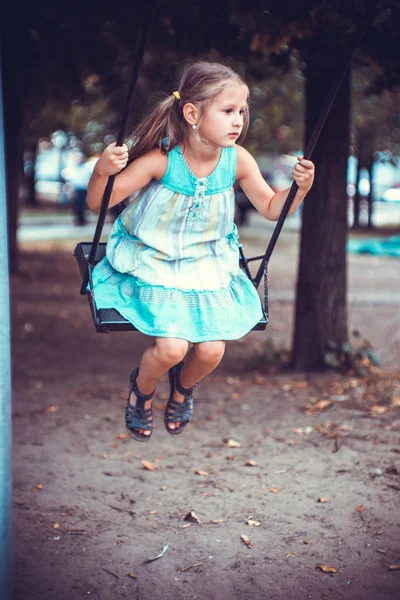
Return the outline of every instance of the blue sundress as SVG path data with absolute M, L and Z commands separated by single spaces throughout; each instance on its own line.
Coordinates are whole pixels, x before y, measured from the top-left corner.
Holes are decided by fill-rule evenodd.
M 168 153 L 168 166 L 161 180 L 153 180 L 133 196 L 130 203 L 115 221 L 108 240 L 106 255 L 93 269 L 93 283 L 97 308 L 114 308 L 144 334 L 152 336 L 178 338 L 194 343 L 206 341 L 238 339 L 250 331 L 262 317 L 261 301 L 255 287 L 239 266 L 239 246 L 237 229 L 234 223 L 234 196 L 233 185 L 235 180 L 237 153 L 236 147 L 222 148 L 218 164 L 208 177 L 196 178 L 183 158 L 181 147 L 177 146 Z

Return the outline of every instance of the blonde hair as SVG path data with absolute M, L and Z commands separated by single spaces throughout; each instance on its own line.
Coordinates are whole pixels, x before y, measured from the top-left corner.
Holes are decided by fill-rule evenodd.
M 198 61 L 189 65 L 183 70 L 177 90 L 179 94 L 179 99 L 171 92 L 169 96 L 159 102 L 155 107 L 135 129 L 132 134 L 133 143 L 129 153 L 129 163 L 140 156 L 157 147 L 164 153 L 173 149 L 178 143 L 186 141 L 188 133 L 188 125 L 182 113 L 183 106 L 188 103 L 193 103 L 200 110 L 201 116 L 211 102 L 229 83 L 234 82 L 247 86 L 241 77 L 229 67 L 223 64 L 204 61 Z M 249 124 L 249 110 L 246 104 L 243 127 L 239 140 L 243 139 L 247 132 Z

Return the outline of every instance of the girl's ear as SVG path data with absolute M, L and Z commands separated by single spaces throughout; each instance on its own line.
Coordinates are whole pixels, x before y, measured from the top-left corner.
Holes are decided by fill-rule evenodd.
M 185 119 L 189 125 L 197 125 L 199 118 L 200 114 L 195 105 L 191 103 L 188 103 L 183 106 L 182 112 Z

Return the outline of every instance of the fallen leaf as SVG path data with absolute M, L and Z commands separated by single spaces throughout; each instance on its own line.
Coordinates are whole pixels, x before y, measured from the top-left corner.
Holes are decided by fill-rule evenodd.
M 231 396 L 232 396 L 232 399 L 240 399 L 240 397 L 241 397 L 239 393 L 235 392 L 233 392 Z
M 275 494 L 278 494 L 279 493 L 279 489 L 275 487 L 272 487 L 268 490 L 271 492 Z
M 192 522 L 200 524 L 200 520 L 195 512 L 195 511 L 192 510 L 184 516 L 183 520 Z
M 194 472 L 195 474 L 203 476 L 209 475 L 210 474 L 206 471 L 200 470 L 201 469 L 196 469 Z
M 53 526 L 54 529 L 59 529 L 60 527 L 60 523 L 54 523 Z
M 362 513 L 364 510 L 364 506 L 361 504 L 356 507 L 357 512 Z
M 261 523 L 257 521 L 250 518 L 244 520 L 247 525 L 257 527 L 261 525 Z
M 127 576 L 128 576 L 133 579 L 137 579 L 137 575 L 131 572 L 127 572 Z
M 317 569 L 322 571 L 325 573 L 335 573 L 337 572 L 337 568 L 328 566 L 326 565 L 319 565 L 318 564 Z
M 250 540 L 247 536 L 243 535 L 241 535 L 241 539 L 242 541 L 248 548 L 252 548 L 253 546 L 252 542 Z
M 291 553 L 288 553 L 287 552 L 286 557 L 295 557 L 295 555 Z
M 150 516 L 151 515 L 153 515 L 157 514 L 158 511 L 156 510 L 151 510 L 153 511 L 149 511 Z
M 167 490 L 167 486 L 166 485 L 162 485 L 160 488 L 161 491 L 163 491 Z
M 254 460 L 249 460 L 244 464 L 247 466 L 257 466 L 257 462 Z
M 400 564 L 391 564 L 393 565 L 389 565 L 388 569 L 392 571 L 396 571 L 400 570 Z
M 222 441 L 227 447 L 232 448 L 240 448 L 242 444 L 232 439 L 227 438 L 223 438 Z
M 192 524 L 190 523 L 189 523 L 182 525 L 181 529 L 182 528 L 186 528 L 191 527 Z
M 265 383 L 265 377 L 260 375 L 257 375 L 253 376 L 253 382 L 256 384 L 261 385 Z
M 39 491 L 43 490 L 43 486 L 42 484 L 38 484 L 36 485 L 31 489 L 34 491 Z
M 142 460 L 141 463 L 143 465 L 144 469 L 151 471 L 153 471 L 157 468 L 150 462 L 145 460 Z
M 332 401 L 330 400 L 318 400 L 313 406 L 314 408 L 319 410 L 323 410 L 329 407 L 332 403 Z
M 383 534 L 385 532 L 383 531 L 375 531 L 374 530 L 373 535 L 378 535 L 378 536 Z
M 319 497 L 317 500 L 317 502 L 322 503 L 326 503 L 330 500 L 328 498 L 324 497 Z
M 58 409 L 58 407 L 54 405 L 50 405 L 45 409 L 45 413 L 49 414 L 50 413 L 55 413 Z
M 117 439 L 123 440 L 128 439 L 128 434 L 124 432 L 123 432 L 119 434 L 118 433 Z
M 219 519 L 217 520 L 211 520 L 210 523 L 217 524 L 225 522 L 225 520 L 223 519 Z
M 377 405 L 373 405 L 370 410 L 370 414 L 373 416 L 376 415 L 383 414 L 389 410 L 389 407 L 385 406 Z
M 280 385 L 280 389 L 283 391 L 291 391 L 292 389 L 292 385 L 290 384 L 285 384 L 281 386 Z

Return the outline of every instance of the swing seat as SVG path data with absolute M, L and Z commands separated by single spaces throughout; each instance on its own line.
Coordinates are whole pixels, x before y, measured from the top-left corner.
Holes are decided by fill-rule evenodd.
M 95 299 L 92 283 L 92 268 L 103 259 L 106 253 L 106 243 L 100 242 L 97 247 L 93 266 L 89 265 L 88 261 L 92 246 L 92 242 L 79 242 L 75 248 L 74 252 L 74 256 L 77 260 L 82 279 L 84 279 L 88 271 L 89 273 L 89 288 L 84 292 L 87 296 L 92 315 L 93 321 L 97 332 L 103 333 L 125 331 L 137 331 L 134 325 L 123 317 L 119 312 L 114 309 L 97 309 Z M 268 317 L 265 309 L 263 309 L 263 316 L 252 330 L 265 330 L 268 322 Z

